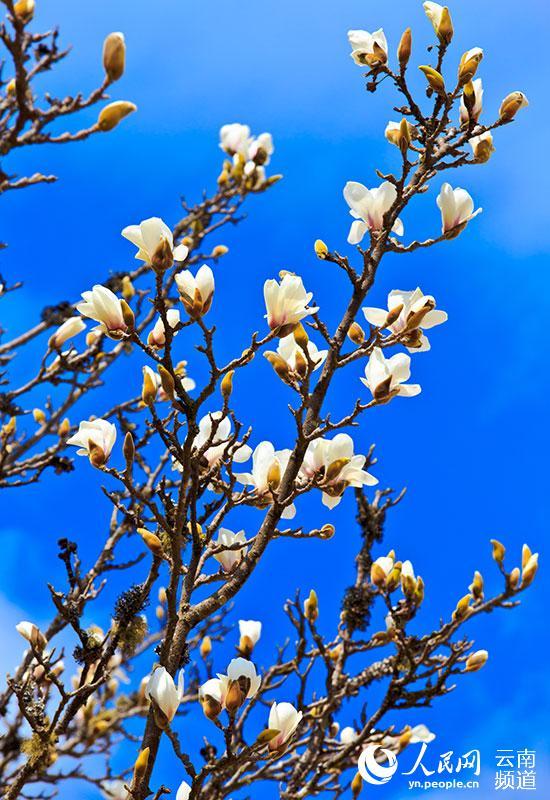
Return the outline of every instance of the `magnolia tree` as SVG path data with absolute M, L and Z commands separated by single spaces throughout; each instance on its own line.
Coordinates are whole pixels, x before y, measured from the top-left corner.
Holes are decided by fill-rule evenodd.
M 416 99 L 410 90 L 411 29 L 391 48 L 383 32 L 349 31 L 351 54 L 372 93 L 386 79 L 396 87 L 398 120 L 388 122 L 384 136 L 395 149 L 395 170 L 373 186 L 350 180 L 342 192 L 353 220 L 347 236 L 355 254 L 350 259 L 317 240 L 313 249 L 327 269 L 343 271 L 349 290 L 333 331 L 300 276 L 288 270 L 264 281 L 265 324 L 226 363 L 220 359 L 209 312 L 213 304 L 228 302 L 216 292 L 215 273 L 228 248 L 218 242 L 222 227 L 240 221 L 239 210 L 249 196 L 266 192 L 280 177 L 269 172 L 274 143 L 269 133 L 254 136 L 245 124 L 224 124 L 220 133 L 223 163 L 215 191 L 185 211 L 173 228 L 154 216 L 121 231 L 138 264 L 82 290 L 82 300 L 50 306 L 34 327 L 0 343 L 1 382 L 0 487 L 23 491 L 47 472 L 100 470 L 112 510 L 94 563 L 82 563 L 76 541 L 59 541 L 66 583 L 49 587 L 53 608 L 48 627 L 23 620 L 17 627 L 27 646 L 0 696 L 4 734 L 1 747 L 0 780 L 5 798 L 49 797 L 68 783 L 91 783 L 106 798 L 142 800 L 173 792 L 179 800 L 257 797 L 257 784 L 271 782 L 282 798 L 358 796 L 362 789 L 356 761 L 369 743 L 394 752 L 434 737 L 425 726 L 389 725 L 387 713 L 424 707 L 453 689 L 458 676 L 481 669 L 489 656 L 460 632 L 471 618 L 513 605 L 535 577 L 538 557 L 525 544 L 519 566 L 505 567 L 505 546 L 493 540 L 493 556 L 503 585 L 489 596 L 479 571 L 451 602 L 453 613 L 423 635 L 408 632 L 424 601 L 424 582 L 405 555 L 382 545 L 386 515 L 403 497 L 378 487 L 372 448 L 366 450 L 360 420 L 373 407 L 416 397 L 421 386 L 411 381 L 411 360 L 430 348 L 426 332 L 448 320 L 432 296 L 414 287 L 389 292 L 386 308 L 371 307 L 368 297 L 385 254 L 404 254 L 458 237 L 480 211 L 466 189 L 456 187 L 454 169 L 486 163 L 493 151 L 493 132 L 511 123 L 528 100 L 518 90 L 505 97 L 497 113 L 483 114 L 480 68 L 484 52 L 477 46 L 445 65 L 454 30 L 448 8 L 428 1 L 423 5 L 437 37 L 433 65 L 420 65 L 428 86 Z M 274 651 L 271 665 L 261 669 L 253 657 L 263 621 L 241 619 L 235 632 L 226 613 L 276 539 L 328 539 L 337 534 L 329 515 L 345 494 L 355 494 L 360 538 L 354 583 L 344 592 L 338 626 L 327 636 L 318 628 L 318 601 L 314 590 L 285 603 L 290 643 Z M 14 75 L 3 85 L 1 127 L 2 153 L 26 144 L 72 141 L 115 126 L 135 106 L 122 100 L 103 107 L 97 125 L 75 133 L 49 134 L 48 123 L 104 99 L 106 87 L 124 73 L 125 46 L 122 34 L 110 34 L 103 49 L 104 79 L 91 95 L 60 100 L 47 95 L 42 109 L 33 91 L 33 79 L 66 55 L 57 49 L 57 33 L 37 34 L 30 29 L 34 0 L 3 0 L 7 14 L 0 33 Z M 262 355 L 272 367 L 261 379 L 285 383 L 294 433 L 283 450 L 256 438 L 255 420 L 238 418 L 231 400 L 243 369 L 254 369 Z M 83 397 L 108 382 L 122 355 L 138 353 L 142 394 L 128 397 L 115 381 L 109 408 L 97 402 L 96 415 L 83 420 L 78 408 Z M 429 238 L 406 240 L 402 217 L 408 204 L 435 186 L 443 227 Z M 360 359 L 365 376 L 348 384 L 349 407 L 341 418 L 332 416 L 325 400 L 335 377 Z M 301 508 L 305 493 L 316 495 L 326 509 L 326 524 L 312 530 Z M 119 596 L 109 614 L 94 602 L 107 582 Z M 2 190 L 51 179 L 42 174 L 16 180 L 2 173 Z M 174 757 L 170 771 L 154 769 L 162 740 Z M 226 663 L 217 654 L 221 640 L 237 645 L 237 657 Z M 254 526 L 240 531 L 240 508 L 257 508 Z M 21 386 L 10 380 L 11 362 L 23 363 L 28 374 Z M 207 363 L 208 380 L 198 387 L 192 377 L 197 360 Z M 43 341 L 43 358 L 25 360 L 27 344 Z M 121 543 L 131 544 L 132 559 L 122 558 Z M 375 683 L 379 700 L 366 702 Z M 157 612 L 143 615 L 151 601 Z

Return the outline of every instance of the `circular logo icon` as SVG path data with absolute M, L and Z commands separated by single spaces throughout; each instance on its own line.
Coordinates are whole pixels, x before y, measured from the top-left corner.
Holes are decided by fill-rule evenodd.
M 374 785 L 381 785 L 388 782 L 396 772 L 398 765 L 396 756 L 393 752 L 378 745 L 368 745 L 362 752 L 358 760 L 358 771 L 362 778 L 367 782 Z M 387 761 L 387 765 L 380 764 L 376 759 L 376 752 L 379 751 L 384 755 Z

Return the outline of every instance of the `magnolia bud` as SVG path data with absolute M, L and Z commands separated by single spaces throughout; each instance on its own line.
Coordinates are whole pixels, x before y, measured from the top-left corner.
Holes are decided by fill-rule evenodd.
M 322 260 L 326 258 L 328 254 L 328 248 L 324 241 L 317 239 L 314 244 L 314 248 L 315 252 L 318 258 Z
M 304 327 L 301 323 L 298 323 L 293 333 L 294 339 L 301 349 L 307 352 L 307 348 L 309 340 L 308 335 Z
M 284 382 L 288 380 L 290 373 L 290 369 L 288 364 L 278 353 L 271 351 L 264 352 L 264 356 L 269 362 L 277 374 Z
M 18 0 L 14 5 L 13 9 L 14 9 L 15 16 L 19 18 L 22 22 L 26 24 L 31 21 L 34 15 L 35 7 L 35 0 Z
M 475 600 L 483 600 L 483 579 L 481 574 L 479 571 L 475 571 L 473 580 L 469 587 L 470 592 Z
M 534 553 L 536 554 L 531 555 L 529 559 L 525 565 L 522 572 L 522 588 L 529 586 L 532 582 L 535 576 L 538 569 L 538 553 Z
M 123 74 L 125 66 L 125 44 L 124 35 L 119 32 L 113 32 L 106 37 L 103 48 L 103 66 L 107 77 L 110 82 L 118 81 Z
M 238 681 L 232 681 L 229 686 L 225 700 L 225 707 L 230 715 L 234 715 L 243 703 L 245 698 L 242 692 Z
M 353 343 L 359 346 L 365 341 L 365 333 L 363 329 L 357 322 L 354 322 L 350 325 L 347 336 Z
M 133 779 L 134 783 L 139 783 L 145 774 L 147 769 L 149 758 L 150 749 L 149 750 L 149 746 L 140 752 L 134 764 Z
M 312 623 L 315 623 L 318 618 L 319 614 L 318 599 L 315 591 L 312 589 L 309 594 L 308 598 L 304 601 L 304 614 L 307 620 Z
M 137 531 L 150 551 L 157 557 L 163 557 L 164 553 L 161 541 L 158 536 L 143 528 L 138 528 Z
M 386 579 L 386 574 L 382 567 L 375 562 L 372 563 L 370 573 L 371 581 L 375 586 L 380 587 L 384 586 Z
M 70 423 L 69 418 L 65 417 L 58 428 L 57 432 L 59 437 L 62 438 L 66 436 L 70 431 Z
M 222 710 L 222 706 L 220 702 L 216 699 L 210 695 L 206 694 L 200 699 L 203 712 L 208 719 L 212 721 L 216 720 Z
M 245 658 L 249 658 L 252 653 L 254 648 L 254 644 L 250 637 L 246 635 L 240 637 L 238 650 Z
M 161 380 L 161 384 L 164 391 L 167 397 L 171 400 L 173 400 L 175 395 L 175 383 L 174 379 L 172 375 L 163 365 L 158 365 L 158 372 Z
M 532 551 L 531 550 L 527 544 L 524 544 L 522 548 L 522 568 L 526 568 L 525 567 L 532 555 Z
M 528 106 L 529 104 L 525 95 L 519 91 L 515 91 L 506 96 L 501 105 L 499 111 L 499 117 L 500 121 L 508 121 L 512 120 L 520 109 Z
M 461 620 L 468 614 L 470 602 L 472 597 L 469 593 L 460 599 L 453 614 L 453 620 Z
M 160 241 L 151 258 L 151 265 L 154 270 L 159 273 L 163 273 L 172 266 L 174 260 L 173 253 L 172 244 L 163 236 Z
M 46 647 L 47 641 L 45 637 L 39 629 L 34 623 L 24 621 L 19 623 L 15 626 L 18 633 L 30 643 L 32 648 L 36 650 L 41 651 Z
M 227 246 L 223 245 L 218 245 L 213 248 L 211 256 L 216 259 L 221 257 L 229 252 L 229 248 Z
M 120 299 L 120 303 L 123 319 L 129 331 L 133 330 L 135 326 L 135 317 L 134 313 L 128 304 L 125 299 Z
M 88 455 L 90 463 L 96 468 L 100 468 L 104 466 L 107 460 L 106 452 L 98 445 L 94 442 L 90 440 L 88 444 Z
M 106 132 L 113 129 L 127 116 L 137 110 L 137 105 L 128 101 L 114 101 L 106 106 L 100 111 L 97 122 L 98 126 L 101 130 Z
M 202 640 L 199 649 L 201 657 L 205 659 L 209 656 L 212 651 L 212 644 L 211 640 L 209 636 L 205 636 Z
M 490 158 L 495 149 L 493 143 L 493 136 L 488 132 L 478 137 L 474 137 L 470 142 L 473 152 L 474 158 L 477 163 L 486 163 Z
M 125 275 L 122 279 L 122 294 L 125 300 L 128 301 L 132 299 L 135 295 L 135 289 L 129 276 Z
M 234 370 L 230 370 L 223 378 L 220 385 L 220 390 L 223 398 L 226 402 L 231 395 L 233 390 L 233 384 Z
M 478 48 L 473 51 L 473 55 L 468 58 L 469 51 L 462 56 L 459 67 L 458 76 L 459 85 L 462 86 L 472 80 L 483 57 L 483 52 Z
M 514 589 L 518 586 L 520 579 L 521 573 L 519 568 L 515 566 L 512 570 L 509 575 L 509 584 L 512 589 Z
M 144 369 L 143 373 L 142 396 L 142 400 L 145 405 L 153 405 L 156 399 L 157 393 L 157 386 L 149 370 L 150 369 Z
M 398 47 L 397 54 L 400 67 L 402 71 L 404 71 L 409 61 L 412 49 L 412 35 L 411 28 L 407 28 L 402 35 Z
M 332 538 L 335 533 L 335 529 L 334 525 L 330 524 L 326 524 L 321 527 L 320 532 L 322 538 L 327 540 Z
M 472 672 L 477 671 L 483 667 L 487 661 L 488 657 L 488 653 L 487 650 L 479 650 L 470 655 L 467 659 L 465 666 L 465 672 Z
M 131 432 L 129 430 L 125 436 L 123 444 L 123 453 L 126 463 L 127 467 L 130 467 L 133 463 L 135 456 L 135 449 L 134 440 Z
M 32 413 L 33 413 L 33 417 L 36 423 L 42 425 L 46 420 L 46 416 L 43 410 L 39 409 L 40 408 L 35 408 Z
M 360 774 L 356 772 L 356 774 L 352 781 L 350 786 L 352 793 L 352 800 L 356 800 L 356 798 L 360 795 L 362 788 L 363 784 L 363 780 Z
M 492 555 L 493 559 L 500 565 L 502 564 L 504 559 L 505 553 L 505 547 L 497 540 L 491 540 L 492 548 L 493 546 Z
M 388 327 L 392 325 L 399 317 L 403 308 L 403 303 L 397 305 L 390 310 L 389 310 L 384 323 L 384 327 Z
M 157 620 L 162 621 L 165 615 L 165 612 L 162 606 L 158 605 L 160 606 L 156 606 L 155 613 Z
M 431 88 L 437 93 L 443 96 L 446 95 L 445 85 L 443 77 L 438 71 L 429 66 L 424 65 L 418 67 L 424 74 Z
M 256 740 L 256 744 L 266 744 L 276 737 L 280 734 L 280 730 L 270 729 L 264 729 L 258 736 Z
M 162 605 L 166 604 L 167 600 L 167 595 L 166 588 L 162 586 L 161 586 L 158 591 L 158 600 Z
M 8 95 L 15 95 L 16 91 L 16 83 L 15 78 L 13 78 L 7 83 L 6 87 L 6 91 Z

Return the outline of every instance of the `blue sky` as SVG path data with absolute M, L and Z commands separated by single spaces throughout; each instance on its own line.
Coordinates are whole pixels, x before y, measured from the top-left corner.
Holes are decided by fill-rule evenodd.
M 203 188 L 212 188 L 219 169 L 218 129 L 224 122 L 247 122 L 255 132 L 272 131 L 276 146 L 272 169 L 286 178 L 267 195 L 251 199 L 245 223 L 218 238 L 231 248 L 216 276 L 219 301 L 211 318 L 231 331 L 219 344 L 226 357 L 240 351 L 250 332 L 262 325 L 261 285 L 283 267 L 299 272 L 332 325 L 344 301 L 344 281 L 312 255 L 312 242 L 320 236 L 332 247 L 353 255 L 346 241 L 349 219 L 341 191 L 347 179 L 374 184 L 374 169 L 394 169 L 398 154 L 382 137 L 387 120 L 397 118 L 389 86 L 373 96 L 365 93 L 361 72 L 348 57 L 347 29 L 384 27 L 393 52 L 403 28 L 413 26 L 415 63 L 426 63 L 432 35 L 420 3 L 304 2 L 187 4 L 167 0 L 155 11 L 146 0 L 82 3 L 54 0 L 38 4 L 36 27 L 60 23 L 64 42 L 75 46 L 70 59 L 48 77 L 48 90 L 61 95 L 92 87 L 100 78 L 101 40 L 111 30 L 124 30 L 128 48 L 127 72 L 111 96 L 135 101 L 140 110 L 114 132 L 71 147 L 46 147 L 16 154 L 7 164 L 19 173 L 39 169 L 59 175 L 58 184 L 3 196 L 0 238 L 11 245 L 2 255 L 1 271 L 26 285 L 14 299 L 2 304 L 2 325 L 15 332 L 36 319 L 45 304 L 76 296 L 109 271 L 129 267 L 133 251 L 118 233 L 126 225 L 155 214 L 174 224 L 180 216 L 179 198 L 198 199 Z M 484 671 L 461 681 L 455 693 L 430 708 L 399 718 L 399 724 L 424 722 L 439 735 L 432 751 L 482 749 L 482 798 L 492 798 L 493 757 L 497 748 L 538 749 L 540 796 L 549 788 L 545 723 L 550 705 L 542 627 L 549 601 L 544 568 L 544 522 L 548 519 L 546 402 L 550 379 L 543 367 L 548 343 L 548 165 L 543 142 L 548 123 L 547 101 L 549 13 L 543 0 L 526 0 L 519 12 L 517 3 L 464 0 L 451 7 L 456 30 L 451 59 L 473 46 L 482 45 L 485 116 L 494 116 L 505 93 L 522 88 L 531 102 L 515 123 L 495 135 L 496 152 L 488 165 L 453 174 L 450 182 L 467 188 L 484 211 L 458 240 L 404 257 L 386 259 L 369 303 L 382 306 L 389 289 L 422 287 L 449 313 L 449 322 L 432 333 L 432 351 L 413 357 L 413 379 L 424 387 L 418 399 L 396 401 L 367 415 L 356 438 L 359 451 L 376 442 L 379 461 L 374 471 L 384 485 L 409 488 L 405 501 L 389 516 L 386 542 L 403 558 L 410 558 L 427 583 L 426 606 L 420 618 L 427 627 L 450 613 L 478 568 L 484 573 L 489 590 L 499 587 L 490 557 L 489 538 L 502 538 L 516 563 L 524 540 L 543 554 L 540 577 L 517 611 L 497 613 L 471 625 L 471 635 L 492 654 Z M 83 461 L 71 476 L 2 497 L 1 617 L 6 638 L 1 664 L 7 670 L 17 661 L 19 644 L 9 627 L 22 616 L 44 619 L 49 613 L 42 565 L 51 562 L 54 578 L 63 577 L 54 555 L 56 538 L 67 535 L 84 541 L 83 552 L 91 558 L 104 529 L 109 507 L 98 494 L 98 479 Z M 339 616 L 335 599 L 352 579 L 357 535 L 351 496 L 332 514 L 338 533 L 330 542 L 275 544 L 269 564 L 261 565 L 243 595 L 238 616 L 263 618 L 266 632 L 258 653 L 267 664 L 274 643 L 286 637 L 281 604 L 297 587 L 317 589 L 327 631 Z M 254 423 L 256 441 L 272 438 L 278 447 L 287 446 L 291 427 L 285 410 L 289 397 L 263 361 L 234 391 L 240 416 Z M 437 234 L 441 220 L 434 201 L 440 184 L 404 214 L 406 240 Z M 359 391 L 359 367 L 332 394 L 334 409 L 344 410 L 350 394 Z M 140 365 L 128 360 L 113 387 L 122 390 L 126 378 L 139 387 Z M 305 507 L 311 527 L 329 519 L 317 502 Z M 196 353 L 183 353 L 195 378 L 205 373 Z M 402 784 L 372 790 L 388 798 L 400 796 Z M 260 518 L 252 513 L 242 523 L 252 527 Z M 111 595 L 102 610 L 107 621 Z

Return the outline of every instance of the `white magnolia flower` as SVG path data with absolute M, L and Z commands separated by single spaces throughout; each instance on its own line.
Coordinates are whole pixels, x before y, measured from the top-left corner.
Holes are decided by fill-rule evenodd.
M 391 143 L 397 146 L 400 146 L 402 122 L 389 121 L 385 130 L 385 138 Z M 417 130 L 413 124 L 407 122 L 407 126 L 409 134 L 410 140 L 418 138 L 418 134 Z
M 480 208 L 474 211 L 474 203 L 472 198 L 468 192 L 462 188 L 458 188 L 453 189 L 449 183 L 444 183 L 437 198 L 437 204 L 441 212 L 442 220 L 442 230 L 443 234 L 449 233 L 454 231 L 458 234 L 464 225 L 480 213 L 483 210 Z
M 120 299 L 109 289 L 96 283 L 91 290 L 82 293 L 83 302 L 77 303 L 76 308 L 79 313 L 99 323 L 100 330 L 111 338 L 120 339 L 128 329 L 124 319 Z
M 223 550 L 213 556 L 216 561 L 221 565 L 223 570 L 229 574 L 247 553 L 246 540 L 245 534 L 243 530 L 235 533 L 225 528 L 220 528 L 215 545 L 233 549 Z M 235 548 L 235 545 L 243 544 L 243 548 Z
M 231 420 L 220 411 L 216 411 L 205 415 L 199 422 L 199 432 L 193 442 L 194 451 L 201 451 L 201 457 L 206 459 L 209 467 L 216 465 L 234 445 L 229 443 L 232 437 Z M 242 463 L 250 458 L 252 451 L 248 445 L 242 444 L 234 451 L 231 457 L 235 463 Z M 181 471 L 181 465 L 175 464 L 175 468 Z
M 410 357 L 403 353 L 398 353 L 386 360 L 381 349 L 377 347 L 373 350 L 365 369 L 365 378 L 360 379 L 369 389 L 377 402 L 386 402 L 396 395 L 411 397 L 420 393 L 421 387 L 417 384 L 405 384 L 410 376 Z
M 409 743 L 412 744 L 423 742 L 430 743 L 436 738 L 435 734 L 430 731 L 425 724 L 420 724 L 413 727 L 410 732 L 410 736 Z
M 361 66 L 368 66 L 372 67 L 384 64 L 387 60 L 388 47 L 386 37 L 382 28 L 372 33 L 362 30 L 352 30 L 348 31 L 348 39 L 352 49 L 351 56 L 355 63 Z
M 260 638 L 262 629 L 262 624 L 260 621 L 250 620 L 239 620 L 239 632 L 241 638 L 245 637 L 251 641 L 252 645 L 256 645 Z
M 247 155 L 249 162 L 252 162 L 256 165 L 265 165 L 269 163 L 270 158 L 274 151 L 274 146 L 272 136 L 270 133 L 264 132 L 250 142 Z
M 191 786 L 187 782 L 183 781 L 180 785 L 177 791 L 176 796 L 176 800 L 189 800 L 191 792 Z
M 223 682 L 220 678 L 213 678 L 208 680 L 199 687 L 199 693 L 198 691 L 199 701 L 203 705 L 207 702 L 215 706 L 215 717 L 221 712 L 225 702 L 225 695 L 227 688 L 227 684 Z
M 224 124 L 220 130 L 220 148 L 229 155 L 232 156 L 239 153 L 246 157 L 248 154 L 248 150 L 251 140 L 251 132 L 249 126 L 238 123 Z
M 348 727 L 344 727 L 340 733 L 340 740 L 342 744 L 347 745 L 351 744 L 357 737 L 358 734 L 354 728 L 350 726 L 346 726 Z
M 231 682 L 236 682 L 244 686 L 243 691 L 247 699 L 254 697 L 260 688 L 261 682 L 261 677 L 257 675 L 255 665 L 250 661 L 241 657 L 230 660 L 227 671 L 227 675 L 218 675 L 219 679 L 224 683 L 224 681 Z
M 38 627 L 34 623 L 27 621 L 22 621 L 15 626 L 17 632 L 33 646 L 36 649 L 42 650 L 46 644 L 46 639 Z
M 298 726 L 303 716 L 302 712 L 297 710 L 291 703 L 284 702 L 278 703 L 274 702 L 270 710 L 268 725 L 269 730 L 279 730 L 279 734 L 269 741 L 269 750 L 275 750 L 280 748 L 292 737 Z
M 127 800 L 128 796 L 128 792 L 125 786 L 125 782 L 121 780 L 115 780 L 111 781 L 105 781 L 103 782 L 100 790 L 103 797 L 107 800 Z
M 50 338 L 49 343 L 50 347 L 58 349 L 67 341 L 81 332 L 86 329 L 86 325 L 81 318 L 75 316 L 67 319 L 59 326 L 54 334 Z
M 490 156 L 495 149 L 493 142 L 493 137 L 489 130 L 479 135 L 472 137 L 469 141 L 474 157 L 477 162 L 484 163 L 489 160 Z
M 245 485 L 254 487 L 256 506 L 262 508 L 267 507 L 272 502 L 272 492 L 277 489 L 281 478 L 286 469 L 292 451 L 288 449 L 275 451 L 273 444 L 268 441 L 263 441 L 254 449 L 253 458 L 252 472 L 235 474 L 236 479 Z M 296 510 L 293 504 L 283 509 L 282 518 L 289 519 L 295 517 Z
M 301 476 L 307 479 L 315 478 L 320 479 L 320 483 L 323 493 L 322 503 L 329 508 L 334 508 L 341 501 L 343 493 L 348 486 L 359 488 L 365 485 L 374 485 L 378 483 L 377 479 L 363 469 L 366 459 L 363 455 L 354 455 L 354 443 L 350 436 L 342 433 L 337 435 L 331 440 L 319 438 L 309 444 L 304 459 L 301 470 Z
M 116 440 L 117 432 L 114 424 L 102 419 L 96 419 L 91 421 L 84 421 L 80 422 L 78 431 L 71 437 L 67 440 L 67 444 L 78 446 L 77 455 L 87 456 L 91 456 L 94 461 L 98 465 L 104 464 L 108 459 Z
M 156 321 L 154 326 L 148 337 L 148 345 L 159 349 L 164 347 L 166 342 L 166 333 L 163 319 L 160 315 Z M 167 322 L 172 331 L 180 322 L 180 313 L 178 309 L 167 309 L 166 316 Z M 177 331 L 172 334 L 175 336 Z
M 145 692 L 147 696 L 155 703 L 169 721 L 172 721 L 182 700 L 184 692 L 184 680 L 183 671 L 180 671 L 177 686 L 173 678 L 163 666 L 158 666 L 152 673 L 148 680 Z
M 443 323 L 449 318 L 446 312 L 435 309 L 436 302 L 433 296 L 423 294 L 418 286 L 414 291 L 392 290 L 388 296 L 388 310 L 371 307 L 364 307 L 363 312 L 367 321 L 376 327 L 389 329 L 394 335 L 399 336 L 409 351 L 426 351 L 430 349 L 429 339 L 421 332 Z
M 395 201 L 397 194 L 395 187 L 387 181 L 383 182 L 378 188 L 367 189 L 363 184 L 349 180 L 344 187 L 344 197 L 350 209 L 350 215 L 356 219 L 351 226 L 348 238 L 349 244 L 359 244 L 368 230 L 376 232 L 382 229 L 384 222 L 384 217 Z M 391 230 L 398 235 L 403 235 L 404 229 L 402 221 L 398 217 Z
M 187 312 L 193 319 L 206 314 L 209 310 L 212 302 L 215 285 L 213 272 L 209 266 L 203 264 L 194 277 L 188 269 L 176 274 L 175 279 L 181 299 Z
M 389 554 L 388 556 L 382 556 L 375 559 L 371 565 L 370 575 L 372 583 L 378 586 L 384 585 L 386 580 L 394 568 L 395 561 L 393 555 Z M 390 628 L 386 617 L 386 626 L 389 631 Z
M 432 23 L 432 24 L 437 35 L 438 34 L 442 19 L 443 13 L 446 7 L 434 2 L 427 1 L 423 3 L 423 7 L 427 16 Z
M 290 334 L 280 339 L 276 352 L 266 351 L 264 354 L 267 358 L 279 356 L 286 364 L 291 372 L 303 377 L 307 374 L 308 364 L 303 348 L 297 343 L 293 334 Z M 308 340 L 306 345 L 309 358 L 314 365 L 313 372 L 320 368 L 326 359 L 328 351 L 324 350 L 320 351 L 313 341 Z
M 155 267 L 166 269 L 175 261 L 182 262 L 188 257 L 188 248 L 182 244 L 174 247 L 172 232 L 162 219 L 153 217 L 143 221 L 138 225 L 132 225 L 125 227 L 122 231 L 122 236 L 134 244 L 138 249 L 135 258 Z
M 264 285 L 264 296 L 267 312 L 266 317 L 270 328 L 277 331 L 280 337 L 285 337 L 293 331 L 299 322 L 307 316 L 318 311 L 318 307 L 307 307 L 313 295 L 305 290 L 301 277 L 286 272 L 280 282 L 273 279 L 267 280 Z
M 461 124 L 467 124 L 471 120 L 477 122 L 482 112 L 483 90 L 482 78 L 477 78 L 472 81 L 472 83 L 474 94 L 474 101 L 470 112 L 467 108 L 464 99 L 464 94 L 461 98 L 459 114 Z

